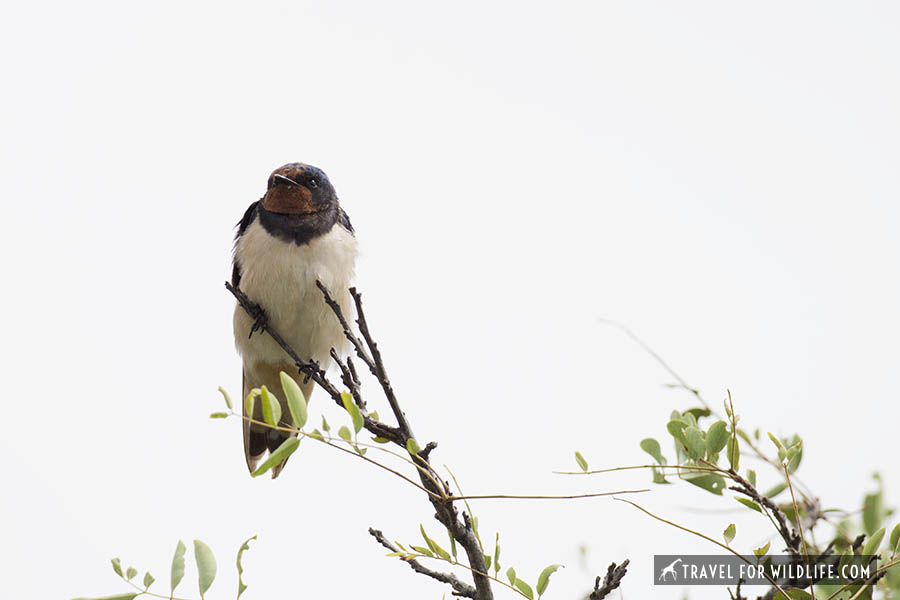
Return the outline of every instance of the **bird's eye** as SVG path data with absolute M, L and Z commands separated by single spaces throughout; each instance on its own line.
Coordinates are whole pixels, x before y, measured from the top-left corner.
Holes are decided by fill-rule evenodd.
M 318 183 L 316 179 L 315 180 L 314 178 L 309 180 L 308 185 L 310 188 L 314 188 L 318 187 Z

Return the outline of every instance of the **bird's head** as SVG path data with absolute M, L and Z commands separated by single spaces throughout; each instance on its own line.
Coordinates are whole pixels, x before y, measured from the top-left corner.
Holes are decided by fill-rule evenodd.
M 324 172 L 319 168 L 302 163 L 289 163 L 275 170 L 268 179 L 267 191 L 262 200 L 263 209 L 272 213 L 302 217 L 313 215 L 335 209 L 338 204 L 336 192 Z

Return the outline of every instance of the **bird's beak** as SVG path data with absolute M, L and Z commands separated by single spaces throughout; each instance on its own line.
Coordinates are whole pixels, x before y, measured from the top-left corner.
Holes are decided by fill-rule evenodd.
M 291 179 L 283 175 L 279 174 L 274 174 L 273 178 L 277 184 L 279 182 L 294 186 L 298 186 L 299 184 Z

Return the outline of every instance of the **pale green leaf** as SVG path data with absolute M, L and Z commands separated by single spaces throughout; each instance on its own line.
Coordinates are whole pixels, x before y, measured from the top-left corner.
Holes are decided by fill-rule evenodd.
M 216 563 L 213 553 L 209 546 L 203 542 L 195 539 L 193 543 L 194 547 L 195 560 L 198 568 L 198 582 L 201 599 L 215 580 L 217 570 Z
M 777 484 L 768 490 L 763 494 L 766 497 L 771 499 L 778 495 L 782 492 L 788 487 L 785 481 Z
M 295 380 L 282 370 L 280 376 L 282 386 L 293 424 L 299 429 L 303 427 L 307 420 L 307 404 L 306 399 L 301 389 Z
M 254 414 L 256 398 L 260 395 L 261 391 L 257 388 L 253 388 L 248 394 L 245 399 L 245 416 L 252 418 Z
M 273 452 L 267 458 L 251 475 L 253 478 L 263 474 L 286 459 L 296 450 L 299 445 L 299 439 L 295 437 L 289 437 Z
M 506 572 L 507 577 L 510 583 L 510 585 L 514 585 L 516 580 L 516 573 L 514 568 L 510 567 Z
M 349 429 L 345 426 L 341 426 L 338 431 L 338 436 L 342 439 L 347 442 L 351 442 L 352 437 Z
M 242 578 L 243 571 L 242 560 L 244 551 L 249 550 L 249 542 L 258 538 L 254 535 L 243 542 L 237 554 L 236 563 L 238 574 L 238 588 L 237 599 L 239 600 L 240 596 L 248 587 L 244 582 Z
M 685 476 L 684 479 L 689 482 L 708 491 L 717 495 L 723 495 L 723 491 L 726 485 L 725 480 L 721 477 L 711 473 L 703 473 L 705 474 Z
M 751 500 L 744 498 L 735 498 L 735 500 L 751 509 L 761 513 L 763 512 L 760 506 L 755 502 Z
M 524 581 L 520 579 L 516 578 L 514 585 L 517 588 L 530 600 L 534 600 L 534 593 L 530 585 L 529 585 Z
M 705 434 L 699 429 L 693 426 L 688 426 L 684 431 L 684 444 L 688 454 L 692 459 L 697 460 L 704 458 L 706 451 Z
M 666 464 L 666 460 L 661 453 L 660 443 L 655 438 L 646 438 L 640 441 L 640 447 L 654 459 L 659 464 Z
M 218 390 L 222 395 L 224 399 L 228 409 L 233 409 L 233 406 L 232 401 L 226 390 L 222 387 L 219 387 Z
M 882 527 L 872 535 L 866 543 L 863 550 L 862 554 L 867 556 L 876 554 L 885 535 L 885 528 Z
M 174 591 L 180 583 L 183 577 L 185 568 L 185 557 L 186 547 L 183 542 L 179 540 L 174 553 L 171 565 L 170 591 L 174 594 Z
M 123 572 L 121 567 L 121 563 L 119 558 L 112 558 L 111 563 L 112 567 L 115 573 L 121 577 L 124 577 Z
M 362 429 L 364 422 L 362 415 L 352 396 L 347 393 L 341 393 L 342 402 L 345 408 L 350 415 L 352 420 L 354 430 L 357 434 Z
M 550 576 L 557 570 L 564 566 L 560 564 L 553 564 L 546 567 L 540 574 L 537 581 L 536 590 L 539 597 L 543 595 L 548 585 Z
M 753 552 L 755 556 L 760 557 L 764 556 L 769 550 L 771 542 L 767 542 L 764 546 L 754 549 Z
M 581 453 L 577 450 L 575 453 L 575 459 L 578 465 L 584 473 L 588 471 L 588 464 Z
M 275 394 L 269 391 L 264 384 L 260 389 L 261 404 L 263 420 L 270 425 L 274 427 L 279 423 L 281 416 L 281 407 Z
M 409 438 L 407 441 L 406 446 L 409 453 L 413 455 L 418 455 L 421 450 L 419 446 L 414 438 Z
M 149 571 L 145 573 L 143 580 L 143 584 L 145 588 L 146 589 L 150 587 L 153 583 L 155 579 L 151 574 Z
M 734 524 L 730 524 L 723 532 L 723 537 L 725 540 L 726 545 L 729 545 L 734 538 L 736 533 L 736 529 Z
M 132 567 L 128 567 L 127 571 L 126 572 L 126 579 L 130 581 L 132 579 L 138 574 L 138 570 L 136 568 Z
M 720 452 L 724 449 L 729 438 L 726 421 L 720 420 L 713 423 L 708 430 L 706 438 L 707 451 L 708 457 Z
M 208 416 L 212 419 L 219 419 L 226 418 L 230 415 L 229 414 L 225 412 L 213 412 Z

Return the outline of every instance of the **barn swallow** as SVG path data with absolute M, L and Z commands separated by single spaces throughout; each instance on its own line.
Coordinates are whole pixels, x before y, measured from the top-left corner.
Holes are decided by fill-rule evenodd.
M 304 360 L 317 361 L 324 369 L 329 366 L 331 349 L 342 350 L 346 341 L 339 321 L 326 304 L 315 282 L 319 279 L 332 293 L 345 315 L 350 315 L 351 302 L 348 291 L 357 253 L 357 242 L 348 216 L 340 206 L 334 187 L 321 169 L 302 163 L 290 163 L 275 170 L 269 177 L 265 195 L 249 206 L 237 227 L 233 256 L 232 286 L 240 289 L 263 310 L 267 321 Z M 233 323 L 236 346 L 243 359 L 243 396 L 264 385 L 278 396 L 285 417 L 290 414 L 283 396 L 279 373 L 283 371 L 295 378 L 308 400 L 314 383 L 305 379 L 282 349 L 267 334 L 253 333 L 254 319 L 238 305 L 235 309 Z M 288 437 L 288 433 L 253 425 L 243 420 L 243 437 L 246 462 L 251 474 L 266 451 L 272 452 Z M 272 470 L 273 478 L 277 477 L 286 464 L 285 460 Z M 261 421 L 261 410 L 257 401 L 253 417 Z

